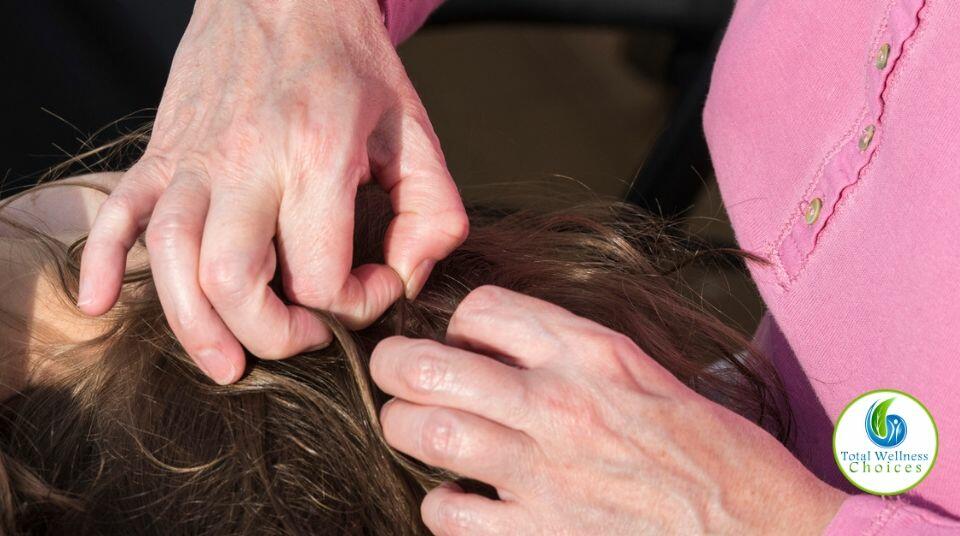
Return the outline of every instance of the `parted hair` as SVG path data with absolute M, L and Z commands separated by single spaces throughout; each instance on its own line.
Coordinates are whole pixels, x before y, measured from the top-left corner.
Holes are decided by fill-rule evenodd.
M 444 479 L 456 478 L 397 454 L 383 441 L 377 413 L 387 398 L 370 380 L 367 361 L 376 343 L 392 335 L 443 340 L 446 326 L 457 305 L 473 288 L 491 284 L 541 298 L 624 334 L 687 386 L 785 438 L 790 425 L 775 372 L 740 332 L 724 323 L 682 288 L 682 268 L 731 255 L 701 247 L 666 226 L 663 221 L 628 204 L 590 198 L 553 208 L 493 209 L 467 205 L 472 230 L 463 245 L 438 263 L 417 299 L 398 301 L 370 327 L 352 333 L 326 313 L 316 312 L 334 331 L 332 345 L 276 362 L 248 356 L 246 374 L 234 385 L 218 386 L 206 378 L 192 362 L 169 329 L 147 268 L 128 271 L 118 305 L 102 318 L 98 337 L 74 344 L 35 341 L 44 358 L 70 364 L 63 375 L 34 383 L 2 404 L 0 411 L 0 530 L 4 534 L 310 534 L 427 534 L 418 514 L 424 492 Z M 43 276 L 55 286 L 65 311 L 74 308 L 83 238 L 68 246 L 4 217 L 21 231 L 33 249 Z M 357 201 L 354 263 L 382 262 L 382 237 L 391 216 L 387 196 L 374 188 L 363 188 Z

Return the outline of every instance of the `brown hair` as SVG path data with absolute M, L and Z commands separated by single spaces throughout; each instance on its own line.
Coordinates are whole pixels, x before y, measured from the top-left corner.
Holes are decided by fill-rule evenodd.
M 71 363 L 66 373 L 31 387 L 5 403 L 0 413 L 0 530 L 7 534 L 426 534 L 419 517 L 419 503 L 428 487 L 449 476 L 396 454 L 384 443 L 376 417 L 386 397 L 369 381 L 368 358 L 377 341 L 394 334 L 442 340 L 450 315 L 470 290 L 489 283 L 542 298 L 629 336 L 649 355 L 693 389 L 759 423 L 778 436 L 786 436 L 789 422 L 780 400 L 780 388 L 772 368 L 750 348 L 749 341 L 679 292 L 679 270 L 688 263 L 709 262 L 712 254 L 667 231 L 663 222 L 627 204 L 593 200 L 556 209 L 494 210 L 468 206 L 472 232 L 464 244 L 438 264 L 416 301 L 399 301 L 369 328 L 351 333 L 326 314 L 319 313 L 333 328 L 336 340 L 330 347 L 277 362 L 248 358 L 247 374 L 235 385 L 219 386 L 206 379 L 183 351 L 167 325 L 147 270 L 128 272 L 119 304 L 103 320 L 103 336 L 77 344 L 43 346 L 49 358 Z M 355 263 L 381 262 L 382 236 L 390 216 L 387 196 L 367 187 L 358 200 Z M 31 230 L 47 276 L 61 291 L 64 309 L 73 307 L 82 240 L 68 247 Z

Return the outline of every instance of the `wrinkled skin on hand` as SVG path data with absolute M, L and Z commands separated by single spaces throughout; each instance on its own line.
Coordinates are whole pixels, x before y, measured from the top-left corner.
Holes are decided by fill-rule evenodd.
M 421 505 L 425 524 L 437 535 L 756 534 L 820 534 L 836 513 L 845 495 L 812 476 L 778 441 L 751 422 L 702 397 L 677 380 L 626 337 L 554 305 L 497 287 L 478 287 L 463 300 L 450 321 L 445 342 L 394 337 L 382 341 L 372 354 L 371 371 L 374 381 L 394 398 L 382 408 L 381 419 L 386 440 L 395 448 L 418 459 L 495 486 L 501 501 L 490 500 L 447 483 L 429 492 Z
M 388 38 L 376 0 L 200 0 L 175 56 L 148 147 L 140 161 L 128 171 L 98 213 L 83 254 L 78 306 L 89 315 L 107 312 L 118 297 L 126 253 L 144 231 L 158 294 L 172 329 L 199 366 L 218 383 L 232 383 L 243 373 L 243 347 L 261 358 L 282 358 L 329 343 L 332 334 L 302 306 L 331 311 L 352 328 L 369 324 L 401 295 L 416 296 L 437 259 L 443 258 L 466 237 L 468 222 L 429 120 Z M 395 216 L 385 238 L 385 265 L 351 266 L 355 195 L 359 185 L 374 179 L 391 194 Z M 268 287 L 279 266 L 286 302 Z

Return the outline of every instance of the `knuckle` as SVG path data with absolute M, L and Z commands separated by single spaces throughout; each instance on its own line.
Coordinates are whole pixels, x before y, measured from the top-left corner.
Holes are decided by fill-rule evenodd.
M 191 350 L 200 350 L 200 348 L 186 348 L 192 343 L 196 343 L 195 337 L 204 333 L 203 326 L 203 318 L 199 311 L 192 308 L 185 307 L 180 310 L 166 314 L 167 321 L 174 332 L 178 334 L 178 338 L 191 355 L 197 355 Z
M 633 384 L 636 378 L 635 374 L 642 370 L 648 370 L 647 364 L 649 360 L 646 355 L 629 336 L 610 331 L 606 336 L 599 337 L 595 352 L 595 362 L 593 366 L 594 370 L 619 384 L 623 382 Z
M 542 452 L 534 440 L 530 439 L 521 440 L 521 447 L 510 453 L 511 459 L 510 465 L 503 468 L 504 473 L 501 477 L 518 489 L 523 489 L 526 495 L 531 498 L 541 497 L 548 498 L 551 489 L 558 489 L 551 487 L 554 469 L 549 460 Z
M 595 367 L 599 367 L 599 370 L 606 370 L 611 366 L 620 371 L 619 365 L 631 359 L 635 359 L 639 352 L 639 348 L 631 338 L 621 333 L 612 330 L 597 324 L 574 333 L 567 334 L 567 344 L 574 348 L 579 348 L 584 365 Z
M 470 314 L 494 308 L 503 303 L 504 299 L 505 289 L 492 285 L 484 285 L 476 288 L 469 293 L 462 301 L 457 309 L 461 314 L 470 313 Z
M 430 518 L 432 522 L 430 528 L 437 534 L 441 536 L 457 536 L 468 533 L 466 531 L 471 528 L 470 516 L 454 502 L 450 500 L 439 499 L 431 506 L 432 514 Z
M 143 157 L 131 168 L 130 173 L 135 173 L 139 180 L 150 182 L 165 182 L 166 178 L 170 175 L 169 171 L 172 167 L 169 159 L 163 156 L 152 148 L 148 148 Z
M 332 270 L 322 279 L 306 277 L 299 275 L 288 270 L 284 270 L 281 277 L 284 291 L 288 298 L 298 303 L 305 304 L 321 308 L 327 308 L 335 302 L 349 274 L 340 275 L 339 270 Z
M 460 453 L 462 438 L 462 427 L 452 412 L 442 409 L 433 409 L 423 422 L 420 437 L 420 444 L 422 452 L 432 463 L 440 465 L 449 464 L 457 460 Z
M 240 255 L 231 255 L 229 256 L 221 256 L 208 261 L 201 261 L 199 273 L 199 280 L 201 288 L 212 300 L 233 302 L 247 295 L 250 291 L 256 278 L 256 267 L 251 260 Z
M 467 237 L 469 233 L 470 225 L 469 219 L 464 210 L 449 211 L 444 214 L 440 222 L 443 230 L 449 236 L 455 240 L 457 244 L 461 244 Z
M 229 132 L 214 138 L 208 141 L 207 155 L 215 161 L 242 163 L 249 161 L 249 155 L 255 154 L 264 144 L 263 132 L 251 118 L 241 117 L 232 122 Z M 205 158 L 199 157 L 198 160 Z
M 118 222 L 127 221 L 133 218 L 134 212 L 134 202 L 129 196 L 119 192 L 114 192 L 107 200 L 103 202 L 100 208 L 99 215 L 100 219 L 104 219 L 113 222 Z
M 252 346 L 248 345 L 247 349 L 254 355 L 259 358 L 265 360 L 279 360 L 288 358 L 296 352 L 291 350 L 287 345 L 277 344 L 262 346 L 256 345 Z
M 523 430 L 529 429 L 536 420 L 534 416 L 540 413 L 541 407 L 541 402 L 537 393 L 527 381 L 528 376 L 524 375 L 519 377 L 518 391 L 516 392 L 515 401 L 508 410 L 508 417 L 513 425 L 517 428 Z
M 630 359 L 636 356 L 638 352 L 638 348 L 634 341 L 629 337 L 623 334 L 616 332 L 610 332 L 603 337 L 604 341 L 601 346 L 610 357 L 618 361 L 625 359 Z
M 195 149 L 184 151 L 179 157 L 176 166 L 176 174 L 179 175 L 195 177 L 209 177 L 208 165 L 210 162 L 210 156 L 201 150 Z
M 424 393 L 430 393 L 439 390 L 448 380 L 449 367 L 446 360 L 436 354 L 436 350 L 425 345 L 415 351 L 412 356 L 401 360 L 400 367 L 401 376 L 413 392 Z
M 272 330 L 263 330 L 255 335 L 249 334 L 243 341 L 247 350 L 253 355 L 264 360 L 280 360 L 285 359 L 297 354 L 301 349 L 296 344 L 296 339 L 292 336 L 290 325 L 283 325 L 282 327 Z
M 179 218 L 168 216 L 161 216 L 151 221 L 147 227 L 145 239 L 148 250 L 152 252 L 171 249 L 176 247 L 180 239 L 186 232 L 185 226 Z

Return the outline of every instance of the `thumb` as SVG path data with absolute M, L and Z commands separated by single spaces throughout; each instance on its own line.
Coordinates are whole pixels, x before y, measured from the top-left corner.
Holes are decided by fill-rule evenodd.
M 448 170 L 438 141 L 424 109 L 418 100 L 414 106 L 386 118 L 372 137 L 369 149 L 372 171 L 381 186 L 389 192 L 395 216 L 387 230 L 384 243 L 386 263 L 403 278 L 407 298 L 412 299 L 419 293 L 437 261 L 444 258 L 464 241 L 468 233 L 469 224 L 459 192 Z
M 402 295 L 401 281 L 393 269 L 385 265 L 367 264 L 351 269 L 353 254 L 353 234 L 357 179 L 342 180 L 348 173 L 335 166 L 329 166 L 324 173 L 305 181 L 308 185 L 300 195 L 291 195 L 283 200 L 284 207 L 280 214 L 277 242 L 283 286 L 287 297 L 299 304 L 325 310 L 334 314 L 351 329 L 359 329 L 370 324 Z

